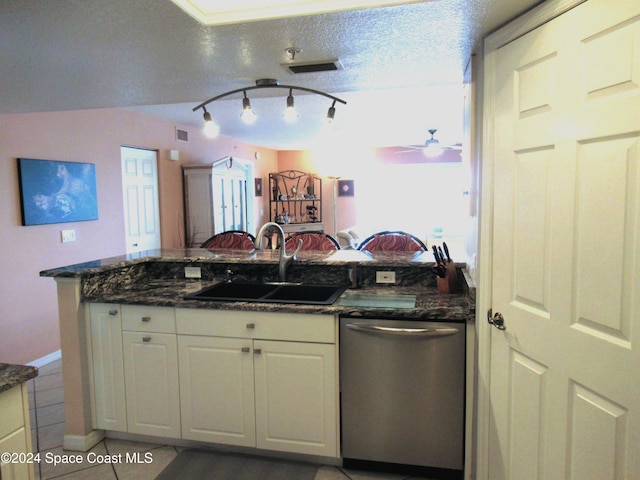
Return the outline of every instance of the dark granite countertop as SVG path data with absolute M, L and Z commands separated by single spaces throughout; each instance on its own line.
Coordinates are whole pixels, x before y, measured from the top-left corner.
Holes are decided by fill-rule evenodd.
M 123 291 L 98 293 L 84 299 L 89 302 L 116 303 L 177 307 L 182 308 L 198 308 L 271 312 L 277 311 L 282 312 L 322 314 L 337 314 L 341 316 L 388 318 L 425 319 L 448 321 L 464 321 L 468 319 L 471 311 L 470 298 L 465 294 L 449 294 L 439 293 L 436 288 L 387 286 L 349 289 L 332 305 L 308 305 L 276 303 L 187 300 L 182 297 L 217 282 L 196 282 L 169 280 L 157 280 L 143 285 L 139 284 Z M 341 306 L 340 301 L 350 292 L 379 295 L 416 295 L 416 308 L 406 309 L 370 307 L 359 307 Z
M 38 368 L 31 366 L 18 365 L 12 364 L 0 363 L 0 392 L 3 392 L 34 378 L 38 375 Z
M 47 277 L 79 277 L 148 262 L 215 263 L 234 264 L 241 264 L 250 262 L 254 264 L 278 264 L 279 250 L 257 250 L 249 251 L 227 250 L 213 250 L 194 248 L 192 249 L 172 249 L 150 250 L 138 253 L 112 257 L 44 270 L 40 272 L 40 276 Z M 399 265 L 430 266 L 434 264 L 431 252 L 379 252 L 371 253 L 354 250 L 340 250 L 335 252 L 305 251 L 299 252 L 296 257 L 296 264 L 305 265 L 315 265 L 330 264 L 334 265 L 354 263 L 379 267 L 391 267 Z
M 332 305 L 308 305 L 275 303 L 186 300 L 183 296 L 223 280 L 225 271 L 231 269 L 241 279 L 244 272 L 250 278 L 258 278 L 264 271 L 277 272 L 279 250 L 238 251 L 226 250 L 188 249 L 166 250 L 145 251 L 139 254 L 119 256 L 42 271 L 40 276 L 75 278 L 83 279 L 82 301 L 93 302 L 229 310 L 306 313 L 318 313 L 380 318 L 429 319 L 447 321 L 467 321 L 475 309 L 475 288 L 471 287 L 464 271 L 465 264 L 455 264 L 461 270 L 465 285 L 462 293 L 450 294 L 439 293 L 436 287 L 433 258 L 430 252 L 377 252 L 373 254 L 352 250 L 342 250 L 335 252 L 300 252 L 290 270 L 295 275 L 306 277 L 291 280 L 317 284 L 326 283 L 349 284 L 347 270 L 357 268 L 361 277 L 358 282 L 359 288 L 350 288 Z M 341 300 L 350 292 L 369 294 L 384 299 L 384 295 L 416 295 L 415 309 L 341 305 Z M 399 273 L 398 284 L 381 286 L 370 279 L 378 269 L 395 270 Z M 201 266 L 203 274 L 201 280 L 185 278 L 184 266 Z

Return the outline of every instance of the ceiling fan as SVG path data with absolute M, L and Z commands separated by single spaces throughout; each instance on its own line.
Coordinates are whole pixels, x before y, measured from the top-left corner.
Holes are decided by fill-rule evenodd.
M 426 156 L 431 158 L 439 156 L 446 150 L 454 150 L 459 151 L 463 148 L 461 144 L 449 145 L 442 145 L 434 136 L 438 129 L 429 129 L 430 138 L 425 141 L 424 145 L 409 145 L 405 147 L 409 149 L 397 152 L 398 153 L 405 153 L 418 151 L 422 151 Z

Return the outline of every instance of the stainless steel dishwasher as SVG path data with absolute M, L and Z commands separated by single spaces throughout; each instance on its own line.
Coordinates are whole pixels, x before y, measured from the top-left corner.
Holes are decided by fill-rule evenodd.
M 348 468 L 359 468 L 426 473 L 433 477 L 456 479 L 463 478 L 464 445 L 465 345 L 465 323 L 400 320 L 383 320 L 356 318 L 340 318 L 341 425 L 343 465 Z

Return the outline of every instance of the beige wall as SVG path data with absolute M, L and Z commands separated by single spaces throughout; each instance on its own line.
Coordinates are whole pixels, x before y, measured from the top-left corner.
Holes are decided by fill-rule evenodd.
M 0 239 L 0 362 L 25 363 L 39 359 L 59 349 L 58 317 L 55 281 L 39 277 L 39 272 L 45 269 L 123 254 L 125 250 L 121 182 L 120 147 L 124 145 L 158 150 L 162 239 L 164 248 L 181 247 L 183 240 L 183 216 L 181 163 L 209 162 L 228 155 L 252 161 L 257 150 L 261 159 L 255 162 L 255 175 L 267 179 L 268 172 L 277 171 L 277 153 L 226 139 L 208 140 L 199 129 L 179 126 L 189 132 L 189 143 L 175 141 L 175 125 L 119 109 L 105 109 L 50 113 L 0 115 L 0 229 L 3 233 Z M 96 167 L 99 219 L 94 221 L 22 227 L 16 158 L 27 158 L 95 163 Z M 61 229 L 75 229 L 77 240 L 73 243 L 61 244 L 60 236 Z M 180 163 L 168 160 L 171 149 L 180 151 Z M 268 215 L 262 204 L 263 197 L 257 197 L 256 214 L 262 209 Z M 264 218 L 256 217 L 256 224 L 260 225 Z

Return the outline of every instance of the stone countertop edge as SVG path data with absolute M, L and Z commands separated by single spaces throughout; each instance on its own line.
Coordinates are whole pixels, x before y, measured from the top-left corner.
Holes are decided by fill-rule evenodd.
M 3 363 L 0 363 L 0 393 L 26 382 L 31 379 L 36 377 L 38 374 L 38 367 Z
M 250 251 L 195 249 L 190 249 L 171 249 L 149 250 L 140 253 L 123 255 L 94 260 L 71 265 L 42 270 L 39 275 L 43 277 L 64 277 L 75 278 L 142 263 L 152 262 L 215 263 L 239 263 L 277 264 L 279 259 L 279 250 L 254 250 Z M 405 266 L 432 267 L 434 263 L 433 258 L 430 252 L 375 252 L 371 254 L 354 250 L 340 250 L 336 252 L 300 252 L 296 258 L 296 263 L 304 265 L 324 265 L 357 264 L 381 267 Z M 466 263 L 455 262 L 458 268 L 466 268 Z M 331 257 L 337 254 L 336 258 Z

